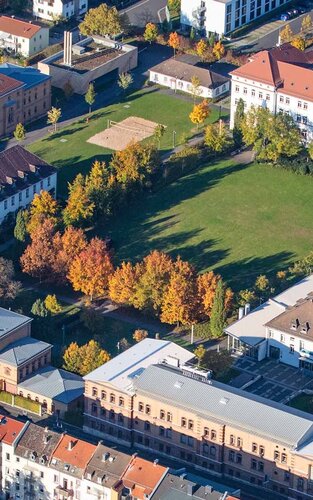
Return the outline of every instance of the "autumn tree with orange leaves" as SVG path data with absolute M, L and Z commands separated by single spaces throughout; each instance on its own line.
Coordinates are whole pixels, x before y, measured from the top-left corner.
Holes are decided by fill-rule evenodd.
M 180 45 L 180 39 L 178 34 L 176 33 L 178 32 L 171 32 L 169 36 L 168 43 L 168 44 L 174 51 L 174 59 L 176 55 L 176 49 L 177 51 Z
M 57 232 L 54 236 L 53 240 L 54 258 L 52 264 L 52 273 L 55 282 L 66 283 L 69 270 L 73 259 L 85 249 L 87 245 L 87 240 L 82 229 L 76 228 L 70 226 L 65 229 L 64 233 Z
M 225 48 L 222 42 L 221 41 L 217 41 L 214 45 L 212 50 L 213 54 L 217 60 L 220 60 L 225 54 Z
M 196 321 L 198 312 L 198 301 L 196 281 L 196 273 L 193 267 L 188 262 L 182 261 L 179 256 L 174 264 L 171 274 L 168 286 L 164 294 L 160 318 L 162 322 L 171 324 L 184 325 L 189 325 Z
M 190 119 L 192 123 L 196 124 L 198 129 L 200 124 L 204 123 L 204 122 L 208 117 L 210 113 L 208 102 L 205 98 L 201 103 L 197 104 L 195 104 L 192 111 L 189 116 Z
M 90 301 L 97 297 L 104 295 L 104 294 L 108 287 L 108 281 L 109 277 L 113 272 L 113 266 L 110 253 L 107 250 L 105 242 L 97 238 L 93 238 L 84 250 L 83 250 L 74 258 L 69 270 L 68 277 L 75 291 L 80 291 L 89 297 Z
M 122 262 L 121 266 L 115 269 L 114 273 L 109 277 L 109 296 L 112 301 L 118 304 L 127 305 L 132 305 L 133 299 L 135 293 L 136 285 L 140 276 L 141 272 L 141 268 L 140 264 L 133 265 L 129 262 Z
M 199 275 L 197 279 L 197 285 L 200 302 L 200 311 L 201 316 L 206 317 L 210 317 L 214 301 L 217 286 L 219 281 L 222 279 L 220 275 L 212 271 Z M 231 308 L 233 299 L 233 291 L 229 288 L 225 288 L 224 301 L 225 311 L 229 312 Z
M 51 277 L 51 268 L 55 255 L 53 244 L 53 238 L 55 231 L 55 227 L 53 221 L 49 218 L 47 218 L 31 232 L 31 243 L 26 248 L 20 260 L 22 271 L 34 277 L 38 277 L 40 281 L 45 278 Z
M 130 143 L 124 150 L 118 151 L 113 154 L 110 166 L 116 178 L 117 182 L 121 184 L 126 188 L 129 188 L 133 184 L 143 185 L 148 181 L 151 175 L 159 164 L 159 157 L 157 149 L 154 145 L 150 144 Z

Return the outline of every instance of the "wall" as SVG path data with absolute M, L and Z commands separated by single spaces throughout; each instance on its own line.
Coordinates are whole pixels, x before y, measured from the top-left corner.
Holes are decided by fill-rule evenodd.
M 98 67 L 84 73 L 79 73 L 72 69 L 59 66 L 53 65 L 53 61 L 63 57 L 63 51 L 38 63 L 38 69 L 43 73 L 52 77 L 52 85 L 63 89 L 65 84 L 69 81 L 75 93 L 81 94 L 85 94 L 88 89 L 89 84 L 99 78 L 115 70 L 119 73 L 127 72 L 137 67 L 138 61 L 138 48 L 128 45 L 123 45 L 124 53 Z M 106 39 L 105 45 L 110 46 L 114 46 L 116 42 L 108 41 Z M 91 39 L 86 39 L 78 45 L 83 45 Z
M 35 193 L 39 193 L 41 189 L 42 190 L 52 191 L 55 197 L 56 196 L 57 180 L 57 173 L 55 172 L 48 177 L 40 180 L 35 184 L 31 184 L 16 193 L 16 194 L 1 200 L 0 201 L 0 224 L 6 216 L 10 213 L 16 213 L 20 208 L 24 208 L 28 206 L 33 199 Z M 0 338 L 0 349 L 3 349 L 2 344 Z M 11 339 L 10 341 L 7 343 L 11 343 Z
M 29 54 L 23 54 L 26 55 L 32 55 L 43 50 L 47 47 L 49 46 L 49 28 L 40 28 L 42 29 L 33 36 L 29 41 Z

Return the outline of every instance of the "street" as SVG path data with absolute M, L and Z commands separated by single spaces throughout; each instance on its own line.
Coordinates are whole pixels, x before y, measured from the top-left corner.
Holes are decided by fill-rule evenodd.
M 253 52 L 257 52 L 265 49 L 269 49 L 276 46 L 278 42 L 279 34 L 280 30 L 284 28 L 288 24 L 289 24 L 294 34 L 300 33 L 303 18 L 309 14 L 313 21 L 313 9 L 312 9 L 292 20 L 285 22 L 278 19 L 273 19 L 264 25 L 262 25 L 254 30 L 233 41 L 229 44 L 229 48 L 249 53 Z
M 167 0 L 143 0 L 125 9 L 121 10 L 121 14 L 126 14 L 129 22 L 133 25 L 140 27 L 144 27 L 149 22 L 153 22 L 158 23 L 162 22 L 165 18 L 165 8 L 167 4 Z

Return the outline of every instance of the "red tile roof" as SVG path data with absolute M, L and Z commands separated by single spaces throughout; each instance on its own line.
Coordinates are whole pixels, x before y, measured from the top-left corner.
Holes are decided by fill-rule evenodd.
M 92 457 L 96 449 L 96 446 L 83 440 L 77 439 L 69 435 L 64 435 L 58 444 L 56 448 L 53 453 L 53 458 L 55 458 L 71 465 L 77 468 L 84 469 Z M 72 444 L 72 449 L 68 449 L 71 442 Z
M 0 18 L 0 31 L 11 34 L 15 36 L 30 39 L 42 28 L 38 25 L 31 23 L 33 22 L 28 22 L 24 21 L 14 18 L 2 15 Z
M 132 497 L 136 497 L 140 500 L 144 500 L 145 495 L 151 495 L 151 494 L 157 486 L 167 471 L 168 469 L 160 465 L 135 456 L 124 473 L 121 479 L 125 487 L 130 488 Z
M 0 95 L 11 91 L 23 86 L 23 82 L 21 82 L 15 79 L 5 75 L 1 73 L 0 76 Z
M 0 415 L 0 441 L 5 443 L 11 445 L 20 433 L 26 424 L 12 418 Z

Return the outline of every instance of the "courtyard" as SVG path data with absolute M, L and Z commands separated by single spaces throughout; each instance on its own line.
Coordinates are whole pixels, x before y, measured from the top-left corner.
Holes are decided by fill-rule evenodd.
M 234 364 L 234 368 L 242 373 L 230 381 L 231 386 L 244 388 L 249 393 L 269 399 L 276 402 L 287 404 L 292 397 L 299 391 L 308 390 L 313 390 L 313 378 L 307 375 L 296 368 L 283 364 L 271 359 L 267 359 L 261 362 L 257 362 L 245 357 L 236 360 Z M 298 407 L 296 404 L 292 406 Z

